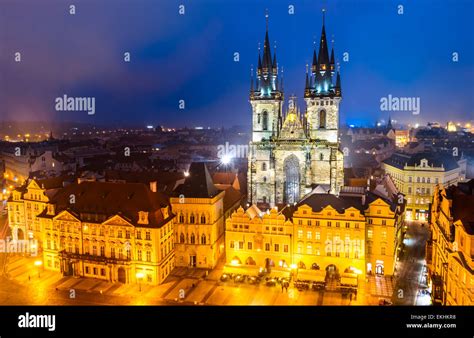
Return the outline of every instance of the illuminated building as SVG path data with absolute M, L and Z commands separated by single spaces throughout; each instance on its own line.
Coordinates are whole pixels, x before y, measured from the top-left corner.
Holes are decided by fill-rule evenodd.
M 440 184 L 445 187 L 461 182 L 465 179 L 466 171 L 466 160 L 461 158 L 448 155 L 428 153 L 419 153 L 413 154 L 395 153 L 388 159 L 382 162 L 382 166 L 386 173 L 390 175 L 400 192 L 406 196 L 407 202 L 406 216 L 408 220 L 413 220 L 426 221 L 428 217 L 429 204 L 436 185 Z
M 395 141 L 396 147 L 401 148 L 405 147 L 410 141 L 410 130 L 395 130 Z
M 136 283 L 138 276 L 143 276 L 142 282 L 156 285 L 162 283 L 174 267 L 174 252 L 173 248 L 174 234 L 173 215 L 166 197 L 158 192 L 153 192 L 146 184 L 124 183 L 85 182 L 71 184 L 60 190 L 51 198 L 46 207 L 39 215 L 42 233 L 44 269 L 58 271 L 66 275 L 89 277 L 113 282 Z
M 224 252 L 224 231 L 225 213 L 233 210 L 240 204 L 241 194 L 231 186 L 224 190 L 218 190 L 215 186 L 209 173 L 205 163 L 192 163 L 183 184 L 177 187 L 171 200 L 173 211 L 176 215 L 175 228 L 175 244 L 176 266 L 182 266 L 213 269 Z
M 274 208 L 262 213 L 254 204 L 246 210 L 239 208 L 226 222 L 226 257 L 227 263 L 250 269 L 254 266 L 266 269 L 292 267 L 300 273 L 307 271 L 319 271 L 337 281 L 346 273 L 354 273 L 364 277 L 367 273 L 393 275 L 396 260 L 400 229 L 403 223 L 403 207 L 395 202 L 370 192 L 355 196 L 337 196 L 330 194 L 311 194 L 295 205 L 284 206 L 281 210 Z
M 434 303 L 446 305 L 474 305 L 474 299 L 474 208 L 474 180 L 445 188 L 440 186 L 435 189 L 431 211 L 430 226 L 432 233 L 431 238 L 427 245 L 427 261 L 429 270 L 431 293 Z
M 335 70 L 334 50 L 329 57 L 324 21 L 323 22 L 319 53 L 314 50 L 311 72 L 307 69 L 304 97 L 307 108 L 306 114 L 301 114 L 294 97 L 290 99 L 287 113 L 283 113 L 283 84 L 277 63 L 276 52 L 272 55 L 268 32 L 268 22 L 263 48 L 263 55 L 259 54 L 255 88 L 252 75 L 250 94 L 250 101 L 252 108 L 252 137 L 248 159 L 248 198 L 250 202 L 261 205 L 274 206 L 281 203 L 293 203 L 298 201 L 317 184 L 326 184 L 331 192 L 336 193 L 343 184 L 343 155 L 339 148 L 338 132 L 339 116 L 339 105 L 342 97 L 339 71 Z

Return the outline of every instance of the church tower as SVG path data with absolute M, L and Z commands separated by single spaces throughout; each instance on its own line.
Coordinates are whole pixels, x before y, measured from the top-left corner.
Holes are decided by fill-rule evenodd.
M 254 88 L 253 73 L 251 77 L 250 102 L 252 106 L 253 115 L 252 120 L 252 142 L 258 142 L 264 140 L 268 140 L 272 137 L 277 136 L 278 131 L 281 126 L 282 120 L 281 114 L 283 98 L 283 92 L 279 85 L 279 71 L 277 62 L 276 51 L 272 54 L 269 40 L 268 25 L 268 12 L 266 15 L 266 32 L 263 47 L 263 54 L 262 56 L 259 47 L 258 64 L 256 72 L 256 82 Z
M 334 49 L 333 47 L 329 56 L 325 27 L 325 13 L 323 9 L 323 22 L 318 55 L 316 52 L 316 45 L 313 54 L 313 59 L 310 76 L 306 75 L 305 98 L 307 106 L 307 117 L 309 122 L 310 138 L 324 140 L 331 142 L 338 142 L 339 112 L 339 107 L 341 99 L 341 88 L 339 70 L 335 70 Z

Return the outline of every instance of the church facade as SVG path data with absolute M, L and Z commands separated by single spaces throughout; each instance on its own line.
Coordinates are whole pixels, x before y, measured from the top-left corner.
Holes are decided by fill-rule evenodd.
M 331 193 L 337 194 L 343 185 L 343 154 L 340 149 L 338 134 L 339 118 L 339 107 L 342 97 L 339 71 L 335 69 L 334 48 L 329 55 L 323 16 L 323 24 L 318 53 L 314 50 L 311 68 L 307 67 L 304 97 L 306 109 L 303 113 L 298 106 L 295 97 L 291 97 L 286 106 L 284 102 L 283 80 L 279 73 L 276 54 L 271 52 L 268 31 L 268 19 L 262 55 L 260 50 L 255 80 L 252 73 L 250 95 L 250 101 L 252 108 L 252 139 L 250 143 L 248 159 L 248 170 L 249 202 L 272 207 L 278 204 L 295 204 L 319 185 Z

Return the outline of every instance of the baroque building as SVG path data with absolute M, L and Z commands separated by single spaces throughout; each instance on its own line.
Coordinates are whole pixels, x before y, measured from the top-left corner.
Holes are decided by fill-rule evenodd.
M 295 205 L 288 205 L 278 210 L 277 206 L 263 213 L 255 204 L 246 209 L 238 208 L 226 222 L 226 260 L 232 268 L 241 269 L 241 274 L 250 274 L 263 268 L 269 271 L 291 269 L 301 278 L 326 280 L 327 286 L 337 286 L 344 282 L 344 278 L 355 279 L 364 280 L 367 274 L 394 275 L 400 241 L 400 233 L 404 223 L 404 205 L 397 202 L 397 198 L 386 198 L 375 192 L 362 191 L 355 194 L 342 194 L 338 196 L 325 193 L 314 193 L 306 197 Z
M 255 84 L 252 71 L 250 98 L 252 109 L 252 139 L 250 143 L 248 159 L 248 183 L 249 189 L 248 198 L 250 202 L 266 205 L 271 207 L 281 203 L 296 203 L 318 185 L 326 186 L 331 193 L 338 193 L 343 184 L 343 155 L 340 148 L 338 133 L 339 119 L 339 107 L 342 96 L 339 71 L 335 70 L 334 49 L 329 53 L 326 36 L 324 16 L 318 54 L 314 49 L 311 71 L 307 68 L 304 98 L 307 108 L 305 113 L 300 111 L 295 96 L 290 99 L 288 109 L 284 110 L 284 101 L 283 80 L 279 73 L 276 52 L 272 54 L 269 40 L 267 15 L 267 26 L 263 48 L 263 54 L 259 53 Z
M 426 251 L 429 276 L 429 285 L 433 303 L 440 305 L 474 305 L 474 299 L 474 212 L 472 208 L 474 204 L 474 180 L 464 183 L 460 183 L 456 186 L 444 187 L 440 184 L 436 186 L 430 210 L 430 221 L 431 237 L 427 244 Z

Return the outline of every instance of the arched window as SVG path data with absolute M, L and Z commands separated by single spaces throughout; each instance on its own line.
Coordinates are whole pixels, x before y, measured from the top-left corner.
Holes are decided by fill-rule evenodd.
M 205 224 L 206 223 L 206 219 L 205 215 L 201 215 L 200 222 L 201 224 Z
M 201 244 L 206 244 L 206 238 L 205 234 L 202 234 L 201 237 Z
M 181 214 L 179 216 L 179 223 L 184 223 L 184 216 L 185 215 Z
M 193 232 L 190 237 L 190 242 L 191 244 L 195 244 L 195 235 Z
M 195 218 L 194 214 L 191 214 L 190 219 L 190 223 L 193 224 L 195 223 Z
M 261 115 L 259 114 L 257 114 L 257 124 L 260 124 L 261 122 Z
M 181 233 L 180 236 L 180 243 L 185 243 L 185 237 L 183 233 Z
M 267 182 L 267 178 L 265 177 L 263 177 L 263 183 L 266 183 Z
M 319 113 L 319 128 L 326 128 L 326 112 L 325 110 L 321 110 Z
M 266 162 L 263 162 L 262 165 L 262 171 L 266 171 L 267 169 L 267 167 Z
M 320 161 L 323 161 L 324 160 L 324 156 L 323 153 L 320 153 L 319 157 Z
M 268 112 L 266 111 L 263 112 L 262 130 L 268 130 Z

